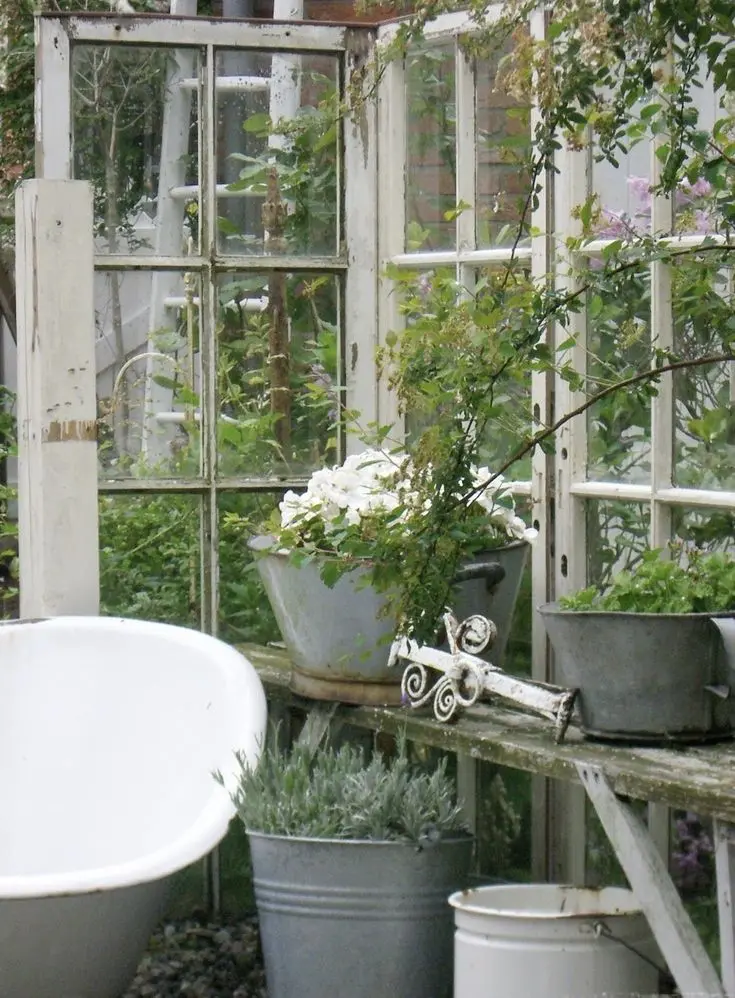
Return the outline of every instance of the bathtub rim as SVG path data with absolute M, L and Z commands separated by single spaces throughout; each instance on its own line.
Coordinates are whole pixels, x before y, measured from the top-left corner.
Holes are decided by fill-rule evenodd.
M 212 776 L 212 792 L 195 821 L 177 838 L 167 845 L 124 863 L 67 872 L 0 876 L 0 900 L 26 899 L 77 895 L 112 890 L 165 879 L 207 855 L 223 838 L 236 811 L 227 788 L 235 785 L 238 767 L 233 753 L 230 765 L 221 765 L 226 787 L 219 786 Z M 116 632 L 121 627 L 144 634 L 167 633 L 171 638 L 212 653 L 213 644 L 219 647 L 219 659 L 233 700 L 238 694 L 249 696 L 263 738 L 267 722 L 267 704 L 263 686 L 252 664 L 241 652 L 217 638 L 192 629 L 170 624 L 119 617 L 61 616 L 0 621 L 0 650 L 4 628 L 17 628 L 21 625 Z M 256 736 L 255 756 L 259 756 L 261 747 Z M 243 660 L 250 666 L 246 671 L 242 667 Z

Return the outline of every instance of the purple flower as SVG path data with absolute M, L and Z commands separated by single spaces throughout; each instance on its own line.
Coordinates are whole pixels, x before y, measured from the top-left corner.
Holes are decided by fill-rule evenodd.
M 418 293 L 421 298 L 426 299 L 431 294 L 432 288 L 431 277 L 433 276 L 432 272 L 421 273 L 418 279 Z
M 627 177 L 627 182 L 630 189 L 640 202 L 646 206 L 650 205 L 651 187 L 648 178 L 636 176 Z
M 331 421 L 336 419 L 339 403 L 338 394 L 335 389 L 333 380 L 329 373 L 321 363 L 314 363 L 310 365 L 309 372 L 314 385 L 323 391 L 326 397 L 333 403 L 328 412 L 328 417 Z
M 698 208 L 694 213 L 694 222 L 695 232 L 699 234 L 705 234 L 711 232 L 713 228 L 711 215 L 706 211 Z
M 682 185 L 689 193 L 693 198 L 706 197 L 712 193 L 712 187 L 709 181 L 704 178 L 700 177 L 693 184 L 689 184 L 686 182 Z
M 611 239 L 625 238 L 630 235 L 631 229 L 630 223 L 625 214 L 616 212 L 610 209 L 603 209 L 602 214 L 605 222 L 597 229 L 598 238 Z

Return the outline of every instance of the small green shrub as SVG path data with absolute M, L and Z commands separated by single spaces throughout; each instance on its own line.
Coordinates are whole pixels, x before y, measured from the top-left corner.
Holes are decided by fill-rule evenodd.
M 581 611 L 610 611 L 652 613 L 714 613 L 735 610 L 735 559 L 723 552 L 705 554 L 696 550 L 686 549 L 686 562 L 662 560 L 660 549 L 645 552 L 641 562 L 634 570 L 621 572 L 614 577 L 609 587 L 602 593 L 591 587 L 561 599 L 560 604 L 563 609 Z
M 408 761 L 404 745 L 400 746 L 397 756 L 388 760 L 377 754 L 367 763 L 361 750 L 348 744 L 338 749 L 328 747 L 315 752 L 303 745 L 297 744 L 289 751 L 270 747 L 265 750 L 257 767 L 253 769 L 238 755 L 240 770 L 237 790 L 231 795 L 247 831 L 290 836 L 331 839 L 368 839 L 419 842 L 466 830 L 444 760 L 431 772 L 420 769 Z

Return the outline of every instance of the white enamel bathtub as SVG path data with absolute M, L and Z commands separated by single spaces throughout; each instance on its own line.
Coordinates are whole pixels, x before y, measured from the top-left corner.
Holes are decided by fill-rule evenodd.
M 234 780 L 233 751 L 240 749 L 254 762 L 266 728 L 266 702 L 261 682 L 250 663 L 227 645 L 200 633 L 167 625 L 110 618 L 65 618 L 0 625 L 0 998 L 119 998 L 129 984 L 150 934 L 161 913 L 170 876 L 210 851 L 223 836 L 234 811 L 227 793 L 212 777 L 215 769 Z

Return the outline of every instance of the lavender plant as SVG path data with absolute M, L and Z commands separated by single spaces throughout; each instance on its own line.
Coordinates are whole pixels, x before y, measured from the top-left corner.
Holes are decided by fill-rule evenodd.
M 330 746 L 316 750 L 298 743 L 287 751 L 273 744 L 265 749 L 256 768 L 252 768 L 238 755 L 239 770 L 238 785 L 230 794 L 247 831 L 266 834 L 331 839 L 365 839 L 420 842 L 465 832 L 465 826 L 446 767 L 446 756 L 432 772 L 416 768 L 409 760 L 404 743 L 400 743 L 398 753 L 388 760 L 377 753 L 367 762 L 361 749 L 348 744 L 336 749 Z

